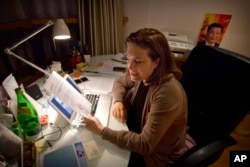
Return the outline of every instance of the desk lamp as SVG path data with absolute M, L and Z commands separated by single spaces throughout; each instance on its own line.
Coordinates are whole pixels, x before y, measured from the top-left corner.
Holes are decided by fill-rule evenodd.
M 51 20 L 47 22 L 47 24 L 39 28 L 35 31 L 18 42 L 10 47 L 5 49 L 5 53 L 6 53 L 9 55 L 11 55 L 22 61 L 36 69 L 40 71 L 49 77 L 50 73 L 36 65 L 26 60 L 13 52 L 14 49 L 18 46 L 34 36 L 45 29 L 53 25 L 54 25 L 53 29 L 53 33 L 54 39 L 59 40 L 69 39 L 70 37 L 70 33 L 68 28 L 63 19 L 57 19 L 55 23 L 51 21 Z

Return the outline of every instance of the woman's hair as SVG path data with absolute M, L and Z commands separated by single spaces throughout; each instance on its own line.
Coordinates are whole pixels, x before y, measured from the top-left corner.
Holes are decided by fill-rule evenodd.
M 178 67 L 176 65 L 171 51 L 166 38 L 161 32 L 155 29 L 151 28 L 144 28 L 130 34 L 127 38 L 124 44 L 131 43 L 135 44 L 143 49 L 147 49 L 149 54 L 148 54 L 152 61 L 156 61 L 158 57 L 160 59 L 159 63 L 157 67 L 154 71 L 153 73 L 147 81 L 147 83 L 153 83 L 151 84 L 161 83 L 165 80 L 169 78 L 168 74 L 172 73 L 177 79 L 181 79 L 182 73 Z

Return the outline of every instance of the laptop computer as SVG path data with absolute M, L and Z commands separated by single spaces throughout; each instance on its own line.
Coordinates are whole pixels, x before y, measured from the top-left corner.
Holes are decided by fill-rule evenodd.
M 97 93 L 91 92 L 83 93 L 82 91 L 74 81 L 67 73 L 64 78 L 71 85 L 79 92 L 88 100 L 91 101 L 92 105 L 91 114 L 98 118 L 103 125 L 106 126 L 108 125 L 109 115 L 111 105 L 112 101 L 112 96 L 110 95 Z M 77 112 L 75 111 L 69 106 L 62 102 L 59 98 L 55 96 L 51 96 L 48 100 L 48 103 L 69 123 L 76 126 L 80 125 L 84 125 L 83 117 Z M 93 101 L 90 99 L 95 100 Z

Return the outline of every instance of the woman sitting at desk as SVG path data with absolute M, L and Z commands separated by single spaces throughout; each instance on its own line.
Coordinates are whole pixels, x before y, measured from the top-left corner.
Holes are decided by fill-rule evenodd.
M 158 167 L 165 166 L 178 158 L 182 154 L 185 144 L 185 140 L 187 120 L 187 101 L 185 93 L 181 85 L 178 80 L 181 76 L 181 71 L 175 66 L 167 40 L 163 34 L 156 29 L 145 28 L 132 33 L 126 40 L 126 50 L 127 56 L 128 74 L 119 78 L 114 84 L 113 95 L 115 103 L 112 110 L 113 116 L 120 119 L 124 124 L 126 121 L 129 131 L 117 131 L 103 126 L 97 118 L 91 116 L 85 118 L 86 128 L 96 134 L 101 135 L 103 139 L 111 142 L 120 147 L 131 151 L 130 159 L 128 166 L 153 166 Z M 133 92 L 129 98 L 125 98 L 128 91 L 133 88 Z

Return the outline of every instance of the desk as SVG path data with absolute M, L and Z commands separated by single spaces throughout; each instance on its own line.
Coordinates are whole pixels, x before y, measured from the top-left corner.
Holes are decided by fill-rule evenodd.
M 108 166 L 112 167 L 113 166 L 126 167 L 128 163 L 130 152 L 126 150 L 122 149 L 111 143 L 107 141 L 101 139 L 101 137 L 94 134 L 93 134 L 83 127 L 81 127 L 75 130 L 71 130 L 70 127 L 67 127 L 62 138 L 51 148 L 55 149 L 66 144 L 70 144 L 74 143 L 78 141 L 83 141 L 83 143 L 85 143 L 92 140 L 95 140 L 101 153 L 100 156 L 92 160 L 88 161 L 88 166 L 91 167 L 99 167 Z M 110 112 L 110 117 L 108 125 L 110 127 L 113 129 L 118 130 L 123 129 L 127 129 L 126 125 L 120 123 L 113 117 L 111 113 Z M 37 156 L 37 166 L 41 166 L 41 161 L 43 157 L 43 153 L 41 153 L 41 154 Z
M 74 142 L 83 141 L 83 143 L 85 143 L 92 140 L 95 140 L 99 148 L 101 153 L 99 157 L 95 158 L 87 162 L 89 167 L 108 166 L 108 167 L 115 166 L 123 167 L 127 166 L 129 158 L 130 152 L 126 150 L 122 149 L 111 143 L 107 141 L 102 140 L 100 136 L 95 135 L 90 132 L 84 127 L 79 127 L 78 129 L 72 130 L 68 125 L 64 131 L 63 129 L 63 135 L 60 139 L 60 140 L 55 143 L 51 149 L 55 149 L 60 147 L 61 146 L 76 143 Z M 127 130 L 127 126 L 126 125 L 121 123 L 113 117 L 111 112 L 109 112 L 109 116 L 108 127 L 109 127 L 115 130 Z M 108 55 L 104 56 L 100 56 L 92 57 L 91 60 L 91 66 L 96 66 L 97 63 L 106 59 L 108 59 L 113 56 L 111 55 Z M 42 166 L 41 162 L 43 158 L 43 152 L 37 155 L 37 166 Z M 38 100 L 39 104 L 46 102 L 46 96 L 42 97 L 44 98 Z M 117 76 L 107 75 L 97 75 L 100 77 L 115 77 Z M 88 75 L 87 72 L 86 75 Z M 42 83 L 44 82 L 39 82 Z

